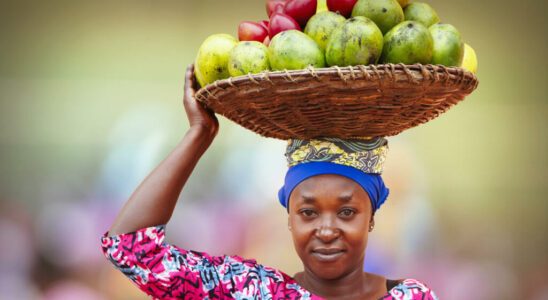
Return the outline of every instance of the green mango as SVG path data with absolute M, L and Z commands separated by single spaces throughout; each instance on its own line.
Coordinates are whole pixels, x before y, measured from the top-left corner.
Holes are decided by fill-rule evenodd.
M 384 40 L 383 53 L 381 59 L 383 63 L 396 63 L 413 64 L 418 63 L 425 64 L 429 64 L 432 59 L 434 47 L 434 42 L 429 30 L 423 24 L 413 21 L 406 21 L 396 26 L 384 36 Z
M 461 66 L 464 53 L 464 44 L 460 34 L 454 26 L 447 24 L 438 23 L 431 26 L 429 29 L 433 38 L 434 46 L 432 64 L 438 64 L 446 66 Z
M 273 70 L 293 70 L 304 69 L 310 66 L 317 68 L 325 67 L 325 55 L 321 48 L 312 38 L 300 31 L 296 30 L 288 30 L 280 33 L 275 36 L 270 43 L 269 48 L 269 52 L 270 62 Z
M 366 17 L 372 20 L 379 27 L 383 34 L 384 34 L 398 24 L 404 21 L 404 15 L 402 7 L 396 0 L 359 0 L 355 5 L 352 12 L 352 17 L 361 16 Z
M 428 27 L 441 21 L 438 16 L 434 10 L 431 6 L 425 3 L 413 2 L 408 5 L 404 10 L 405 20 L 408 21 L 416 21 L 421 23 L 427 27 Z
M 334 31 L 328 43 L 326 54 L 326 58 L 328 66 L 350 66 L 376 64 L 382 54 L 383 42 L 383 37 L 382 33 L 375 23 L 369 19 L 364 17 L 352 17 L 345 22 Z
M 251 73 L 259 73 L 265 70 L 269 70 L 270 66 L 268 48 L 262 43 L 254 41 L 242 41 L 237 44 L 229 53 L 228 69 L 231 77 L 235 77 L 245 75 Z
M 336 28 L 347 20 L 340 14 L 329 11 L 326 11 L 315 14 L 308 22 L 305 28 L 304 32 L 309 36 L 325 51 L 327 47 L 327 44 L 332 33 Z
M 230 50 L 239 42 L 235 38 L 227 34 L 216 34 L 207 38 L 202 44 L 198 52 L 195 63 L 195 72 L 197 81 L 202 87 L 218 80 L 229 78 L 230 76 L 228 69 L 228 58 Z

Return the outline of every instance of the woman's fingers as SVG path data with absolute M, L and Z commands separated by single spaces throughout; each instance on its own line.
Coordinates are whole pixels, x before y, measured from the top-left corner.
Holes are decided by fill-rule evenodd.
M 185 79 L 184 104 L 186 111 L 192 115 L 200 113 L 202 107 L 198 103 L 195 98 L 195 94 L 196 90 L 195 91 L 194 76 L 194 66 L 192 63 L 187 69 Z
M 195 79 L 194 68 L 193 64 L 187 68 L 185 79 L 184 107 L 191 126 L 201 124 L 210 129 L 215 136 L 218 130 L 219 124 L 214 112 L 204 106 L 195 99 L 195 93 L 198 86 Z
M 185 77 L 184 94 L 184 100 L 185 104 L 188 104 L 194 97 L 195 92 L 193 84 L 194 69 L 194 65 L 192 63 L 187 69 Z

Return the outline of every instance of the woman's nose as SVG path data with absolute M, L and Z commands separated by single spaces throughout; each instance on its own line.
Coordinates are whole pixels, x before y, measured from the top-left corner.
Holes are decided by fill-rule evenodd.
M 340 235 L 340 230 L 336 225 L 334 220 L 330 217 L 326 217 L 321 220 L 321 222 L 318 228 L 317 228 L 315 233 L 316 237 L 320 239 L 321 241 L 325 243 L 329 243 L 337 239 Z

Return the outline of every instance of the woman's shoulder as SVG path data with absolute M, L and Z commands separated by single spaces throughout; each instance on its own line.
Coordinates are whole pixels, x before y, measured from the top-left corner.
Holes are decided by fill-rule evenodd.
M 409 279 L 391 280 L 387 280 L 387 285 L 388 293 L 381 299 L 386 300 L 392 299 L 405 300 L 425 299 L 426 300 L 438 300 L 438 298 L 432 289 L 428 285 L 421 281 L 413 278 L 407 278 Z

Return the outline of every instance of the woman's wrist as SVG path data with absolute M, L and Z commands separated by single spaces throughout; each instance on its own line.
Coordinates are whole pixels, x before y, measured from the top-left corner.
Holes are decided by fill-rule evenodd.
M 203 124 L 195 124 L 190 127 L 187 134 L 190 134 L 194 137 L 208 144 L 209 145 L 214 139 L 216 137 L 217 131 L 210 128 Z

